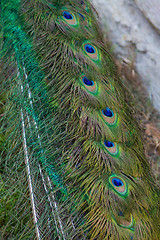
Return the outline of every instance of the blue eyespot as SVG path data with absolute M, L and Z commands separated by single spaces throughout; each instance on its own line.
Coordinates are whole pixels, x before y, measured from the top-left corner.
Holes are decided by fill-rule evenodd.
M 93 86 L 94 84 L 94 82 L 90 80 L 86 77 L 83 77 L 82 79 L 84 84 L 88 86 Z
M 129 191 L 128 187 L 126 183 L 121 177 L 117 176 L 114 174 L 111 176 L 110 175 L 109 182 L 113 188 L 113 190 L 119 194 L 124 197 L 127 197 L 129 193 Z
M 114 143 L 112 142 L 110 142 L 106 140 L 105 139 L 104 143 L 107 148 L 111 148 L 114 147 Z
M 72 20 L 73 19 L 73 15 L 69 12 L 67 11 L 63 11 L 63 17 L 68 20 Z
M 82 84 L 85 88 L 85 91 L 88 91 L 90 95 L 91 94 L 96 94 L 98 89 L 96 82 L 95 82 L 93 78 L 93 80 L 87 79 L 89 78 L 85 75 L 83 74 L 80 76 L 80 80 Z
M 119 156 L 120 152 L 119 148 L 116 142 L 115 143 L 113 142 L 109 142 L 111 141 L 104 140 L 103 143 L 103 145 L 109 154 L 113 156 Z
M 124 185 L 124 184 L 121 179 L 117 178 L 113 178 L 112 181 L 113 185 L 116 187 L 120 187 Z
M 95 62 L 100 61 L 100 55 L 99 51 L 96 46 L 95 46 L 91 43 L 88 41 L 86 39 L 82 45 L 82 48 L 84 52 L 84 54 L 88 56 L 91 60 Z
M 81 1 L 81 4 L 84 5 L 85 4 L 84 1 Z
M 85 50 L 87 53 L 94 54 L 96 52 L 95 48 L 91 45 L 90 44 L 86 44 L 85 46 Z
M 102 112 L 105 116 L 109 117 L 113 117 L 113 115 L 114 115 L 112 110 L 110 110 L 107 106 L 105 110 L 102 110 Z

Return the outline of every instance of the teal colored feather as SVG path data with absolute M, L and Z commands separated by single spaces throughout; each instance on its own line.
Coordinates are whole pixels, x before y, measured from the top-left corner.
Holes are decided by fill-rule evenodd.
M 0 149 L 2 158 L 1 163 L 1 189 L 3 205 L 9 198 L 13 204 L 9 211 L 2 210 L 2 222 L 1 239 L 82 239 L 113 240 L 134 239 L 155 240 L 160 238 L 159 210 L 159 191 L 155 185 L 150 167 L 144 153 L 143 140 L 140 129 L 134 115 L 134 109 L 126 103 L 125 94 L 126 90 L 118 76 L 113 61 L 96 22 L 96 14 L 89 1 L 69 0 L 9 0 L 8 2 L 1 0 L 1 42 L 0 59 L 1 87 L 0 110 L 1 118 Z

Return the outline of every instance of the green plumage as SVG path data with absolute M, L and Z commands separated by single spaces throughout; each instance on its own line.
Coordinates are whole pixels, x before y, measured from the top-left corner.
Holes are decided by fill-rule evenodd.
M 1 0 L 1 46 L 0 55 L 1 77 L 0 82 L 1 86 L 0 111 L 1 117 L 0 148 L 2 158 L 1 163 L 2 200 L 5 201 L 10 194 L 16 200 L 9 213 L 2 211 L 3 226 L 1 232 L 1 239 L 72 239 L 111 240 L 136 239 L 140 240 L 159 239 L 160 235 L 159 212 L 159 191 L 155 186 L 149 164 L 144 154 L 141 132 L 134 116 L 134 109 L 126 103 L 125 94 L 125 89 L 118 76 L 111 56 L 96 23 L 96 15 L 94 9 L 88 1 L 68 0 L 29 0 L 9 1 Z

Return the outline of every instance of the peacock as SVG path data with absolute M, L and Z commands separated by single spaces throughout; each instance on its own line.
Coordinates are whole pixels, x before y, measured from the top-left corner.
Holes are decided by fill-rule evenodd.
M 94 8 L 88 0 L 1 0 L 0 5 L 1 16 L 0 21 L 0 87 L 0 150 L 1 154 L 0 177 L 1 208 L 0 206 L 1 239 L 78 240 L 88 239 L 93 240 L 159 240 L 160 236 L 159 190 L 156 185 L 148 161 L 145 156 L 142 133 L 135 115 L 134 106 L 126 102 L 126 89 L 119 76 L 111 55 L 109 46 L 104 40 L 97 21 L 97 14 Z

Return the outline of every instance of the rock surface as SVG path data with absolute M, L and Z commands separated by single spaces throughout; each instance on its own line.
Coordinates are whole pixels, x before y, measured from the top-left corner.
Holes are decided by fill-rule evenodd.
M 160 1 L 158 0 L 135 0 L 135 1 L 137 5 L 144 15 L 150 22 L 158 31 L 160 34 Z
M 126 57 L 135 63 L 136 70 L 139 74 L 144 82 L 147 89 L 150 97 L 156 109 L 160 112 L 160 17 L 158 16 L 160 12 L 160 0 L 96 0 L 90 0 L 98 12 L 104 31 L 107 31 L 108 35 L 114 46 L 114 50 L 118 57 Z

